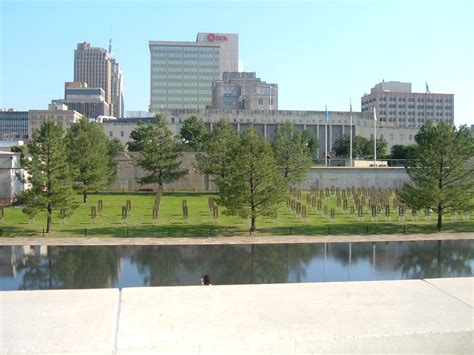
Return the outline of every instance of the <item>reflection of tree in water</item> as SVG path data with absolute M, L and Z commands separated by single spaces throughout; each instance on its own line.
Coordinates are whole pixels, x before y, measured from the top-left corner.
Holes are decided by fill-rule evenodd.
M 182 257 L 180 247 L 174 246 L 146 246 L 142 247 L 136 247 L 137 249 L 133 256 L 131 256 L 131 261 L 137 265 L 137 268 L 140 274 L 144 275 L 143 277 L 144 285 L 154 286 L 165 285 L 174 285 L 179 284 L 179 275 L 178 268 L 182 261 Z
M 398 267 L 400 267 L 403 275 L 407 278 L 457 277 L 464 276 L 472 276 L 472 270 L 471 262 L 474 256 L 474 243 L 470 240 L 460 240 L 458 241 L 439 241 L 423 242 L 411 244 L 399 258 Z
M 20 289 L 28 290 L 32 289 L 81 288 L 102 288 L 113 287 L 116 283 L 120 266 L 119 261 L 118 249 L 116 247 L 96 246 L 91 247 L 48 247 L 48 255 L 43 257 L 39 256 L 32 256 L 28 257 L 25 264 L 18 268 L 26 270 L 25 271 Z
M 400 257 L 397 265 L 401 270 L 402 274 L 407 278 L 422 278 L 451 277 L 472 276 L 472 270 L 471 261 L 474 256 L 474 242 L 470 240 L 464 240 L 460 241 L 430 241 L 411 244 Z
M 213 284 L 237 284 L 287 282 L 290 272 L 298 282 L 305 275 L 306 265 L 311 259 L 314 254 L 321 252 L 321 245 L 290 245 L 276 244 L 274 245 L 250 245 L 188 246 L 184 247 L 172 246 L 143 247 L 137 250 L 131 258 L 137 266 L 138 270 L 144 277 L 145 284 L 154 285 L 173 285 L 182 284 L 186 281 L 196 285 L 199 276 L 205 273 L 210 274 Z
M 351 262 L 356 263 L 360 260 L 372 260 L 373 254 L 373 243 L 351 243 Z M 346 266 L 349 262 L 349 243 L 329 243 L 328 246 L 328 253 L 335 259 L 341 262 L 342 265 Z M 385 254 L 385 247 L 381 250 L 377 250 L 377 255 L 382 258 Z

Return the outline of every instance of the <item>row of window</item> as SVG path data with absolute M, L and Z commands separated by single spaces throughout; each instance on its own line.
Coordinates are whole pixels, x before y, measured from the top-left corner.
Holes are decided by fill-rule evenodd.
M 187 47 L 171 46 L 152 46 L 151 48 L 151 52 L 154 53 L 183 53 L 181 52 L 190 53 L 204 53 L 209 52 L 213 53 L 221 51 L 219 47 L 209 47 L 201 46 L 192 47 L 185 46 Z
M 431 103 L 443 103 L 443 99 L 433 99 L 417 98 L 415 101 L 415 98 L 398 98 L 398 102 L 411 102 L 426 103 L 424 102 Z M 385 102 L 387 101 L 392 102 L 397 102 L 397 98 L 392 97 L 386 98 L 388 97 L 381 97 L 378 101 Z M 374 98 L 362 102 L 362 105 L 367 105 L 377 101 L 377 100 L 378 99 Z M 444 103 L 452 103 L 452 99 L 444 99 Z
M 158 64 L 154 64 L 152 68 L 152 70 L 161 69 L 161 70 L 171 68 L 193 68 L 197 70 L 204 68 L 211 68 L 215 70 L 219 70 L 219 66 L 215 63 L 210 65 L 208 61 L 201 61 L 193 64 L 193 63 L 189 64 L 170 62 L 171 63 L 166 62 Z

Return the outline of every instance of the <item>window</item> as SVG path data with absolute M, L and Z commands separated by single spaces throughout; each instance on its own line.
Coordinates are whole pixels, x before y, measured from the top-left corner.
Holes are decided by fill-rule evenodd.
M 410 134 L 409 136 L 409 140 L 412 141 L 413 141 L 413 135 Z
M 263 100 L 264 99 L 260 98 L 259 97 L 258 104 L 262 106 L 263 104 Z
M 121 131 L 120 133 L 121 137 L 124 137 L 124 131 Z
M 403 141 L 404 139 L 404 134 L 400 134 L 400 141 Z
M 394 135 L 392 134 L 390 134 L 390 141 L 393 141 L 394 137 Z
M 113 132 L 111 131 L 109 131 L 109 137 L 113 137 Z

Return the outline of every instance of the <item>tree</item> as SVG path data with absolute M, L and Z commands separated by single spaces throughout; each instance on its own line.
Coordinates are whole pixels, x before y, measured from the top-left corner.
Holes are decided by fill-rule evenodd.
M 279 203 L 284 200 L 286 191 L 284 180 L 274 159 L 271 147 L 268 141 L 256 133 L 255 129 L 251 127 L 241 134 L 238 140 L 238 144 L 234 145 L 232 152 L 233 159 L 230 163 L 230 167 L 225 177 L 217 180 L 219 191 L 218 203 L 226 207 L 225 214 L 238 215 L 243 218 L 251 217 L 251 226 L 250 231 L 256 231 L 256 217 L 266 215 L 274 215 Z
M 344 135 L 335 141 L 334 145 L 334 149 L 337 156 L 344 157 L 349 157 L 350 153 L 350 135 Z M 369 140 L 363 137 L 359 136 L 355 136 L 353 139 L 353 157 L 358 158 L 363 158 L 366 152 L 366 148 L 368 144 Z
M 307 143 L 308 150 L 313 161 L 314 161 L 319 158 L 319 141 L 315 134 L 311 131 L 310 131 L 306 129 L 302 131 L 302 136 L 303 142 Z
M 140 184 L 158 183 L 161 190 L 164 183 L 172 182 L 177 180 L 187 174 L 187 170 L 181 168 L 181 162 L 182 150 L 180 145 L 173 136 L 163 115 L 159 114 L 151 123 L 137 127 L 137 132 L 133 131 L 131 135 L 132 138 L 136 137 L 140 139 L 132 142 L 132 146 L 139 148 L 140 156 L 136 160 L 138 165 L 148 172 L 148 175 L 138 180 Z
M 390 158 L 393 159 L 409 159 L 413 153 L 415 148 L 415 145 L 393 145 L 391 149 L 391 154 Z
M 470 201 L 474 187 L 474 168 L 467 166 L 466 162 L 474 156 L 474 139 L 466 126 L 462 126 L 457 130 L 455 126 L 442 122 L 435 124 L 429 122 L 423 126 L 415 137 L 416 145 L 411 158 L 407 160 L 406 170 L 412 181 L 404 185 L 400 192 L 401 199 L 409 205 L 417 209 L 432 209 L 438 216 L 437 228 L 441 231 L 443 214 L 449 212 L 471 210 Z
M 275 137 L 272 143 L 273 151 L 276 162 L 287 184 L 298 183 L 304 180 L 306 176 L 312 160 L 308 147 L 308 143 L 303 137 L 302 133 L 287 121 L 284 125 L 280 126 L 276 129 Z
M 386 156 L 388 143 L 387 142 L 384 138 L 378 138 L 376 143 L 376 147 L 377 157 L 383 158 L 382 157 Z M 374 157 L 374 141 L 372 137 L 367 143 L 365 147 L 364 148 L 364 157 L 369 159 L 373 159 Z
M 130 133 L 130 137 L 132 141 L 127 142 L 127 147 L 128 151 L 133 152 L 138 152 L 142 150 L 144 144 L 148 137 L 151 133 L 153 127 L 150 123 L 146 124 L 142 122 L 139 122 L 134 130 Z
M 202 120 L 196 116 L 192 115 L 185 120 L 180 130 L 180 134 L 181 138 L 187 141 L 189 146 L 195 151 L 200 151 L 203 147 L 205 143 L 207 136 L 207 132 Z
M 72 125 L 67 134 L 66 139 L 68 158 L 73 176 L 74 186 L 77 190 L 82 191 L 83 197 L 83 202 L 87 203 L 87 193 L 90 191 L 96 191 L 104 188 L 110 184 L 114 179 L 116 175 L 116 168 L 114 159 L 114 153 L 108 139 L 103 132 L 99 124 L 91 122 L 85 119 L 81 119 L 80 121 Z
M 214 175 L 218 178 L 223 178 L 226 176 L 230 166 L 230 162 L 234 159 L 231 154 L 232 146 L 238 141 L 239 137 L 237 133 L 228 122 L 221 120 L 214 126 L 213 131 L 209 134 L 202 151 L 197 154 L 198 169 L 202 174 Z
M 374 143 L 373 138 L 369 140 L 369 139 L 359 136 L 355 136 L 353 140 L 353 157 L 361 159 L 366 158 L 373 158 Z M 350 139 L 349 135 L 345 135 L 335 141 L 334 148 L 336 156 L 345 157 L 349 157 L 350 153 Z M 385 139 L 379 138 L 381 139 L 377 139 L 377 156 L 381 157 L 386 154 L 387 143 Z
M 26 205 L 23 211 L 26 213 L 35 213 L 38 211 L 46 211 L 47 215 L 46 230 L 48 234 L 51 230 L 53 211 L 59 211 L 62 217 L 70 215 L 73 211 L 75 207 L 74 200 L 75 195 L 72 185 L 72 176 L 67 159 L 67 153 L 65 149 L 65 140 L 63 137 L 64 132 L 61 124 L 51 120 L 47 120 L 34 132 L 31 141 L 27 144 L 25 149 L 21 156 L 21 162 L 23 167 L 27 173 L 25 182 L 30 184 L 31 188 L 23 193 L 19 198 L 19 202 Z

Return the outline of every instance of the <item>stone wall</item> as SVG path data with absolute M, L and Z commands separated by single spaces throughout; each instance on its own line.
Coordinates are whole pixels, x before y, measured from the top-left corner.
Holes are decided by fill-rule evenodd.
M 399 188 L 409 179 L 404 168 L 361 168 L 339 167 L 312 167 L 309 172 L 307 180 L 299 186 L 303 189 L 309 190 L 311 186 L 322 188 L 333 186 L 343 188 L 352 186 L 369 187 L 374 186 L 388 188 Z M 155 189 L 159 186 L 157 184 L 141 185 L 136 180 L 145 175 L 144 170 L 134 165 L 133 159 L 136 153 L 126 152 L 128 153 L 120 153 L 116 156 L 118 175 L 118 179 L 116 183 L 112 185 L 111 190 L 116 191 L 138 191 L 141 189 Z M 215 189 L 215 185 L 206 177 L 200 174 L 195 168 L 196 162 L 194 153 L 190 152 L 185 152 L 183 156 L 183 161 L 182 166 L 188 169 L 188 175 L 173 183 L 165 184 L 164 190 L 187 191 L 209 191 Z

